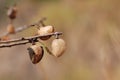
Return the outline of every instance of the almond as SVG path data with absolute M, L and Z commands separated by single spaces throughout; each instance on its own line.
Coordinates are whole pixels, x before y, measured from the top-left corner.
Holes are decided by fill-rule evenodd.
M 7 27 L 7 31 L 10 35 L 11 34 L 15 33 L 15 30 L 13 25 L 11 24 L 10 23 Z
M 42 46 L 36 45 L 32 45 L 32 46 L 28 48 L 30 58 L 33 64 L 37 64 L 42 58 L 44 54 L 44 51 Z
M 64 52 L 66 48 L 66 44 L 64 40 L 59 38 L 60 39 L 54 39 L 51 46 L 53 55 L 57 57 L 60 57 Z

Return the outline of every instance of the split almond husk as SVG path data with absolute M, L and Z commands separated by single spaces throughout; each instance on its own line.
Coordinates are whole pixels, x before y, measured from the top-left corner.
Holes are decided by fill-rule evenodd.
M 40 27 L 40 29 L 38 31 L 38 35 L 46 35 L 50 33 L 53 33 L 54 31 L 54 27 L 52 26 L 46 26 L 44 27 Z M 39 39 L 43 40 L 47 40 L 52 36 L 44 36 Z
M 28 48 L 30 58 L 33 64 L 37 64 L 42 58 L 44 54 L 44 51 L 42 46 L 34 45 L 32 45 L 32 46 Z
M 17 14 L 17 10 L 16 6 L 12 6 L 14 7 L 10 7 L 7 12 L 7 16 L 11 19 L 15 19 Z

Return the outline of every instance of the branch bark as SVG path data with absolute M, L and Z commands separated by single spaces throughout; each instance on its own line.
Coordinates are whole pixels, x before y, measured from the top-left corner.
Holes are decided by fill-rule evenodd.
M 28 37 L 23 37 L 18 39 L 14 39 L 5 41 L 0 41 L 0 48 L 9 47 L 15 46 L 18 45 L 23 45 L 28 43 L 32 43 L 32 41 L 36 42 L 40 41 L 38 39 L 43 37 L 50 36 L 62 35 L 62 32 L 53 32 L 55 33 L 51 33 L 46 35 L 40 35 Z

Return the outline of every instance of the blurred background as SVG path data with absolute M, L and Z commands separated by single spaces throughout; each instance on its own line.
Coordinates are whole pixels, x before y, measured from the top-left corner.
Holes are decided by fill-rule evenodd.
M 17 4 L 18 12 L 17 18 L 14 22 L 14 25 L 16 28 L 25 25 L 33 23 L 44 17 L 48 18 L 45 22 L 46 25 L 52 25 L 54 26 L 56 31 L 64 32 L 61 38 L 62 38 L 66 41 L 67 45 L 67 49 L 65 53 L 60 57 L 56 58 L 46 53 L 45 54 L 43 58 L 39 63 L 35 65 L 30 61 L 27 49 L 30 45 L 30 44 L 19 46 L 8 48 L 1 48 L 0 51 L 0 80 L 119 80 L 120 78 L 120 53 L 120 26 L 120 4 L 119 6 L 120 1 L 118 0 L 0 0 L 0 32 L 2 35 L 5 31 L 6 33 L 6 28 L 9 23 L 9 20 L 5 13 L 7 12 L 6 8 L 16 3 Z M 26 30 L 11 36 L 9 37 L 14 38 L 16 38 L 29 36 L 33 35 L 36 31 L 36 29 L 34 28 L 30 28 Z M 44 42 L 50 49 L 51 43 L 54 38 L 52 38 L 49 40 Z

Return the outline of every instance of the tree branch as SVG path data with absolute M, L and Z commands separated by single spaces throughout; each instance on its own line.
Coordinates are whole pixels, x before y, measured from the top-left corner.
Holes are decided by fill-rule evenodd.
M 24 42 L 20 42 L 18 43 L 8 44 L 0 45 L 0 48 L 9 47 L 20 45 L 23 45 L 29 43 L 28 41 Z
M 47 36 L 51 36 L 62 35 L 62 32 L 54 32 L 56 33 L 52 33 L 45 35 L 40 35 L 29 37 L 23 37 L 18 39 L 14 39 L 5 41 L 0 41 L 0 48 L 9 47 L 15 46 L 18 45 L 23 45 L 29 43 L 33 43 L 30 41 L 34 40 L 34 42 L 38 42 L 39 41 L 38 38 L 46 37 Z

